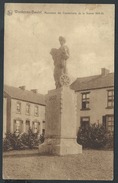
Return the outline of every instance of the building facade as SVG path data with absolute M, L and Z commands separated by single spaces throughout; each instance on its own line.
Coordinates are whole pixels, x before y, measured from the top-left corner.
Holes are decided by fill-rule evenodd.
M 96 123 L 97 124 L 103 124 L 108 132 L 113 132 L 114 130 L 114 73 L 109 73 L 109 71 L 107 69 L 103 68 L 102 70 L 101 68 L 101 73 L 100 75 L 92 76 L 81 78 L 77 78 L 76 81 L 71 84 L 71 89 L 75 90 L 75 91 L 77 95 L 77 131 L 80 126 L 86 127 L 88 125 Z
M 4 113 L 3 111 L 4 114 L 3 119 L 4 117 L 3 132 L 3 137 L 5 136 L 5 132 L 9 132 L 13 133 L 14 132 L 19 133 L 24 132 L 28 133 L 30 126 L 35 134 L 38 130 L 40 134 L 44 133 L 45 129 L 45 96 L 41 94 L 38 93 L 37 90 L 30 90 L 32 91 L 25 90 L 25 86 L 17 88 L 5 85 L 4 88 Z
M 77 96 L 77 132 L 80 126 L 86 127 L 88 125 L 96 123 L 97 124 L 103 124 L 108 132 L 114 132 L 114 73 L 110 73 L 107 69 L 103 68 L 100 75 L 90 76 L 88 77 L 78 78 L 71 84 L 70 88 L 76 92 Z M 4 92 L 3 115 L 3 136 L 4 138 L 7 131 L 12 133 L 15 131 L 17 132 L 15 133 L 24 132 L 28 133 L 30 126 L 35 134 L 38 130 L 40 134 L 45 133 L 45 95 L 39 94 L 36 89 L 31 91 L 25 90 L 25 86 L 17 88 L 5 85 L 4 88 Z

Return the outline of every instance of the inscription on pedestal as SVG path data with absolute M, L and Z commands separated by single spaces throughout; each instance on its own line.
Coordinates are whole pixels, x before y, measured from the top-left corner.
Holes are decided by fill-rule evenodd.
M 54 96 L 50 96 L 49 99 L 49 101 L 54 101 L 57 97 L 55 94 Z
M 47 129 L 47 133 L 48 135 L 52 134 L 54 135 L 58 134 L 58 132 L 59 124 L 58 126 L 59 120 L 59 114 L 60 114 L 59 112 L 60 108 L 59 104 L 60 104 L 59 100 L 59 96 L 55 94 L 53 95 L 50 96 L 50 94 L 46 99 L 46 113 Z
M 56 100 L 57 102 L 57 96 L 55 94 L 54 96 L 50 96 L 49 98 L 50 106 L 51 108 L 55 108 L 57 103 Z

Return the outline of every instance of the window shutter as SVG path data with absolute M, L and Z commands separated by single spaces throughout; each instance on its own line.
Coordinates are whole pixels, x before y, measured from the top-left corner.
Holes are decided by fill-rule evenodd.
M 32 130 L 34 134 L 34 122 L 32 122 Z
M 102 119 L 103 123 L 103 125 L 106 129 L 106 116 L 101 117 L 104 119 Z
M 40 122 L 38 122 L 38 130 L 40 134 Z
M 39 122 L 37 122 L 37 133 L 39 129 Z
M 17 131 L 16 130 L 16 120 L 14 120 L 13 123 L 13 132 Z
M 28 133 L 30 126 L 30 121 L 26 121 L 25 126 L 26 124 L 26 133 Z
M 20 123 L 20 133 L 24 132 L 23 131 L 23 120 L 21 120 Z

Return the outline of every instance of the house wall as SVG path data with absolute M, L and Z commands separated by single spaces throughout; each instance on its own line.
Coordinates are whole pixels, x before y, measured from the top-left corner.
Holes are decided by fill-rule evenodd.
M 3 102 L 3 138 L 5 138 L 5 134 L 7 131 L 7 99 L 8 98 L 4 97 Z
M 13 132 L 13 126 L 14 120 L 15 120 L 19 119 L 23 121 L 23 132 L 26 132 L 26 120 L 29 120 L 30 122 L 30 126 L 32 129 L 33 122 L 37 120 L 39 123 L 40 121 L 40 133 L 42 133 L 43 125 L 43 121 L 45 121 L 45 106 L 44 106 L 37 104 L 31 103 L 24 101 L 16 100 L 17 99 L 11 99 L 11 122 L 10 131 Z M 17 103 L 19 101 L 21 102 L 21 113 L 17 113 L 16 109 Z M 26 114 L 26 105 L 27 103 L 30 104 L 30 115 Z M 36 116 L 34 115 L 34 111 L 35 105 L 37 105 L 39 110 L 38 111 L 38 116 Z
M 102 124 L 102 116 L 104 116 L 109 114 L 111 114 L 109 115 L 114 114 L 114 110 L 113 108 L 111 109 L 107 109 L 107 90 L 114 89 L 113 86 L 111 89 L 111 87 L 109 88 L 99 89 L 91 90 L 76 92 L 77 96 L 77 131 L 80 126 L 80 121 L 81 117 L 90 117 L 90 124 L 97 123 Z M 90 101 L 89 106 L 90 110 L 81 110 L 82 108 L 82 93 L 84 93 L 85 92 L 90 92 L 90 98 L 89 103 Z

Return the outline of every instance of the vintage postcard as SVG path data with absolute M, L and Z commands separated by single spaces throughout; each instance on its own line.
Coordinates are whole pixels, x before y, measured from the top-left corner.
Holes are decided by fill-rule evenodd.
M 114 169 L 113 165 L 114 159 L 114 50 L 115 4 L 66 4 L 6 3 L 4 14 L 4 96 L 3 111 L 3 179 L 47 180 L 113 180 L 114 176 Z

